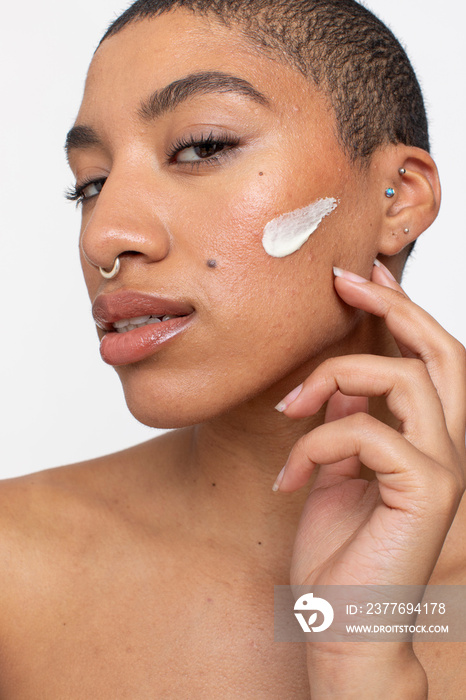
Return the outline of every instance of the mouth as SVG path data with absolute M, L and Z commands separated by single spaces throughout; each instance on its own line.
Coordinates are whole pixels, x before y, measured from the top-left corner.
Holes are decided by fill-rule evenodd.
M 185 315 L 171 315 L 157 316 L 147 315 L 133 318 L 119 320 L 113 323 L 114 330 L 118 333 L 125 333 L 149 325 L 165 322 L 177 318 L 181 318 Z
M 112 365 L 132 364 L 148 358 L 189 327 L 195 316 L 195 311 L 192 305 L 184 301 L 172 300 L 130 290 L 121 290 L 115 293 L 99 295 L 93 303 L 92 312 L 96 324 L 102 332 L 100 351 L 105 362 Z
M 153 295 L 132 290 L 121 290 L 113 293 L 99 295 L 95 300 L 92 307 L 92 312 L 95 323 L 101 329 L 108 332 L 126 333 L 144 326 L 167 322 L 172 319 L 191 315 L 194 311 L 193 306 L 187 302 L 158 297 Z

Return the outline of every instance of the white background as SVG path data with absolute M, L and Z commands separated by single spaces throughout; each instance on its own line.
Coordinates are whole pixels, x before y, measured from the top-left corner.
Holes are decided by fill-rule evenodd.
M 127 409 L 116 373 L 100 360 L 97 338 L 78 260 L 79 213 L 61 194 L 73 182 L 63 155 L 63 141 L 79 107 L 86 70 L 94 49 L 107 26 L 128 4 L 122 0 L 82 0 L 78 3 L 28 0 L 3 7 L 0 49 L 1 92 L 0 287 L 3 320 L 0 349 L 1 394 L 2 400 L 0 477 L 13 476 L 105 454 L 154 436 L 154 431 L 137 423 Z M 466 44 L 463 33 L 466 10 L 457 0 L 368 0 L 367 5 L 389 25 L 407 49 L 421 82 L 430 114 L 433 154 L 439 166 L 445 195 L 439 221 L 422 237 L 405 275 L 405 287 L 409 295 L 466 344 L 464 255 L 466 251 L 464 214 L 465 184 L 462 167 L 466 161 L 464 72 L 466 68 Z

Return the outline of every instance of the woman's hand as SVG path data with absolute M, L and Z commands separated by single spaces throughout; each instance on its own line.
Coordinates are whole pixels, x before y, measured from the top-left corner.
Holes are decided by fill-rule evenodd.
M 446 332 L 435 320 L 411 301 L 384 266 L 374 266 L 371 282 L 337 269 L 334 287 L 342 299 L 348 304 L 383 318 L 400 349 L 401 358 L 361 355 L 336 357 L 323 362 L 305 381 L 300 392 L 293 391 L 278 407 L 290 418 L 300 418 L 314 414 L 328 401 L 325 423 L 300 439 L 292 449 L 286 467 L 277 480 L 280 491 L 291 492 L 305 485 L 319 464 L 318 472 L 303 510 L 294 546 L 290 579 L 291 585 L 422 585 L 428 582 L 465 489 L 466 355 L 463 346 Z M 385 396 L 388 408 L 399 423 L 398 431 L 367 414 L 367 397 Z M 371 481 L 360 478 L 361 464 L 373 471 L 376 478 Z M 379 644 L 382 651 L 391 645 Z M 322 693 L 312 697 L 328 697 Z

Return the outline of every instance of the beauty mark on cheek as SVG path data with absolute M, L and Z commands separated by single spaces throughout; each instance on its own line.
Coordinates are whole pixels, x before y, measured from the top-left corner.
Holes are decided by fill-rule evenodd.
M 270 256 L 279 258 L 287 256 L 299 250 L 318 227 L 323 219 L 337 207 L 338 203 L 335 198 L 323 198 L 316 201 L 307 206 L 279 216 L 265 225 L 262 242 L 264 249 Z

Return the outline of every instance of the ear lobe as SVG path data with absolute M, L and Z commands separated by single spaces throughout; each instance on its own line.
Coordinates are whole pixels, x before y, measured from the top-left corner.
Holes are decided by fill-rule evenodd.
M 379 251 L 381 255 L 394 256 L 418 238 L 422 232 L 432 224 L 438 213 L 441 197 L 440 181 L 435 163 L 427 152 L 419 148 L 406 146 L 397 146 L 391 149 L 388 159 L 386 150 L 383 169 L 387 177 L 387 188 L 394 188 L 395 194 L 390 198 L 386 197 L 386 207 L 379 242 Z M 387 169 L 390 163 L 392 168 L 389 176 Z

